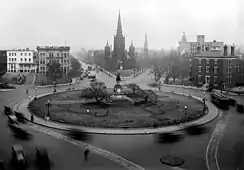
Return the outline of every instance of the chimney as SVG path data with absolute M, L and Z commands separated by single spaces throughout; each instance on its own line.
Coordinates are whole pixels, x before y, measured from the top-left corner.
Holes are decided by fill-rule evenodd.
M 231 56 L 234 56 L 235 54 L 235 47 L 233 46 L 231 46 Z
M 224 47 L 224 56 L 227 56 L 228 54 L 228 46 L 226 44 Z

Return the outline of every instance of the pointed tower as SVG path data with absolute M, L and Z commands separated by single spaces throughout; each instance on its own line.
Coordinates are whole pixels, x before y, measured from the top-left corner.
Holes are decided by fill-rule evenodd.
M 187 41 L 187 39 L 184 31 L 182 37 L 180 42 L 179 40 L 178 54 L 180 55 L 187 54 L 190 49 L 190 45 Z
M 119 12 L 118 20 L 117 24 L 117 28 L 116 35 L 114 37 L 114 43 L 113 54 L 112 58 L 115 63 L 114 62 L 115 66 L 118 62 L 122 62 L 123 69 L 124 67 L 124 61 L 126 56 L 125 53 L 125 37 L 123 36 L 122 29 L 121 19 L 120 10 Z
M 144 49 L 144 53 L 148 53 L 148 45 L 147 38 L 147 34 L 145 34 L 145 38 Z
M 105 50 L 104 54 L 105 52 L 105 57 L 110 57 L 110 53 L 111 49 L 108 43 L 108 40 L 107 43 L 105 47 L 105 48 L 104 52 Z

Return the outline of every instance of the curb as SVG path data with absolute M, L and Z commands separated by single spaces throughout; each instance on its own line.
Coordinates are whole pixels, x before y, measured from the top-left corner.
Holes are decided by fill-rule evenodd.
M 70 83 L 72 84 L 68 83 L 62 84 L 57 84 L 56 87 L 64 86 L 77 84 L 80 82 L 77 81 L 75 82 Z M 36 88 L 45 88 L 52 87 L 55 85 L 46 85 L 42 86 L 36 86 Z
M 11 91 L 16 89 L 0 89 L 0 92 L 6 92 Z
M 187 126 L 192 125 L 196 125 L 198 126 L 203 125 L 212 121 L 216 118 L 218 117 L 219 113 L 217 108 L 215 106 L 213 109 L 213 105 L 207 101 L 206 100 L 206 104 L 208 109 L 208 114 L 201 118 L 187 123 L 157 128 L 132 129 L 132 128 L 128 129 L 124 129 L 100 128 L 93 128 L 76 125 L 72 125 L 54 122 L 52 121 L 48 121 L 48 122 L 42 118 L 38 117 L 39 116 L 34 116 L 34 120 L 36 120 L 37 121 L 33 123 L 46 127 L 60 130 L 69 131 L 80 131 L 88 133 L 98 134 L 117 135 L 133 135 L 138 134 L 142 135 L 145 134 L 166 133 L 185 129 Z M 24 111 L 24 113 L 26 117 L 30 117 L 31 114 L 28 109 L 28 113 L 25 113 L 27 111 Z M 18 107 L 25 102 L 29 99 L 25 99 L 17 104 L 19 106 Z M 201 98 L 194 96 L 191 97 L 201 101 L 202 102 Z M 47 93 L 49 94 L 44 94 L 37 96 L 39 97 L 47 95 L 53 93 Z M 211 118 L 207 120 L 206 116 L 212 117 Z M 210 112 L 210 107 L 212 107 L 211 110 L 214 113 Z M 174 93 L 177 94 L 182 95 L 182 93 Z M 190 95 L 183 94 L 183 95 L 188 96 Z M 29 121 L 31 120 L 27 118 L 28 122 Z M 35 98 L 31 98 L 31 102 L 33 99 Z M 171 92 L 169 91 L 164 91 L 167 92 Z M 56 92 L 59 93 L 63 93 L 61 92 Z M 198 122 L 202 120 L 202 122 Z M 202 119 L 205 118 L 206 120 Z

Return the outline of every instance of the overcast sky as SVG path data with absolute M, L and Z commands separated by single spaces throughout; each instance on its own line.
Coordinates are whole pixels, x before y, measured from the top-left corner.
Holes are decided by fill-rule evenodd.
M 1 0 L 0 5 L 0 47 L 19 48 L 29 47 L 34 48 L 38 45 L 64 45 L 66 39 L 68 45 L 74 50 L 81 48 L 90 49 L 100 49 L 105 47 L 107 39 L 111 45 L 113 42 L 113 36 L 116 32 L 119 8 L 121 12 L 122 26 L 123 32 L 126 37 L 126 49 L 133 39 L 135 47 L 143 47 L 145 34 L 148 33 L 148 45 L 150 49 L 156 49 L 176 47 L 178 42 L 181 38 L 182 32 L 186 32 L 188 41 L 196 41 L 196 34 L 206 34 L 206 40 L 211 41 L 215 39 L 230 44 L 234 42 L 238 44 L 244 43 L 244 0 L 138 0 Z

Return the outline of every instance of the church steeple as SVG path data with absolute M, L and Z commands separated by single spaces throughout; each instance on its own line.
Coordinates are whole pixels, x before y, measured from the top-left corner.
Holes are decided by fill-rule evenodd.
M 121 35 L 122 37 L 122 26 L 121 22 L 120 9 L 119 11 L 118 22 L 117 27 L 117 31 L 116 36 Z
M 148 45 L 147 38 L 147 34 L 145 34 L 145 39 L 144 48 L 144 52 L 146 52 L 147 54 L 148 50 Z

